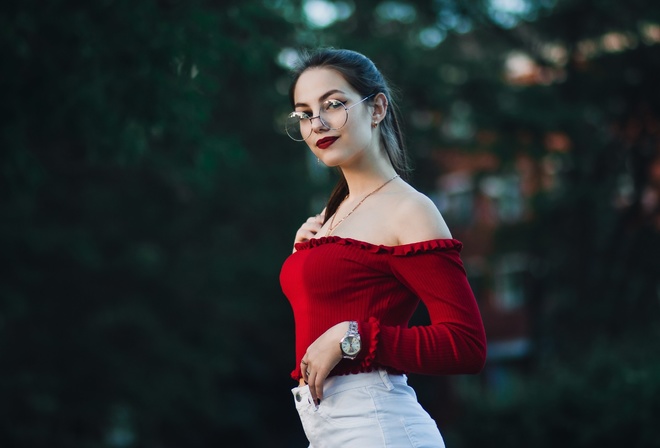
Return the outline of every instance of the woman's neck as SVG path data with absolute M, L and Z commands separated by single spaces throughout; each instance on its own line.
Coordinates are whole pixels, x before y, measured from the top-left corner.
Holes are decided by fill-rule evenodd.
M 380 186 L 385 182 L 396 176 L 396 172 L 390 163 L 376 164 L 368 168 L 356 169 L 351 169 L 341 168 L 348 186 L 350 199 L 358 199 L 368 194 Z

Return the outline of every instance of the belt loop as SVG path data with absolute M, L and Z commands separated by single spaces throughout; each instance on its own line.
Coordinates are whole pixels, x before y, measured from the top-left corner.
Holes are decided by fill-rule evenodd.
M 390 391 L 394 389 L 394 387 L 392 383 L 386 370 L 384 369 L 380 369 L 379 372 L 381 379 L 386 388 Z

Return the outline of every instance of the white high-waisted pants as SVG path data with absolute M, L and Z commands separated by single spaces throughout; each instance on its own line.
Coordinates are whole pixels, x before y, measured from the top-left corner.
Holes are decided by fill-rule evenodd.
M 295 405 L 299 414 L 310 448 L 403 448 L 407 447 L 422 448 L 445 448 L 444 442 L 435 422 L 418 402 L 415 392 L 407 383 L 407 377 L 403 375 L 392 375 L 383 370 L 373 372 L 329 377 L 325 382 L 323 397 L 318 408 L 312 401 L 308 386 L 292 388 Z

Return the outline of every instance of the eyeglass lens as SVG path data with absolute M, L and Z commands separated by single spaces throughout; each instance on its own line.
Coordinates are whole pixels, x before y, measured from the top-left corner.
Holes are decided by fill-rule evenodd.
M 309 115 L 303 112 L 293 112 L 287 117 L 286 124 L 286 132 L 293 140 L 302 141 L 306 139 L 311 135 L 313 128 L 313 120 L 320 119 L 320 125 L 332 130 L 337 130 L 344 126 L 348 119 L 348 110 L 343 103 L 337 100 L 329 100 L 322 103 L 318 117 L 309 117 Z

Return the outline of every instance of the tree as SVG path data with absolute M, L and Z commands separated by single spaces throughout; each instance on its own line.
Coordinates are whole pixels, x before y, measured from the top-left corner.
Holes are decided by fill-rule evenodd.
M 2 242 L 3 274 L 0 286 L 2 326 L 2 390 L 3 446 L 57 447 L 122 446 L 229 446 L 230 435 L 248 445 L 263 445 L 296 415 L 272 413 L 272 402 L 262 399 L 274 390 L 286 390 L 291 360 L 281 347 L 293 345 L 289 310 L 277 283 L 278 266 L 289 252 L 293 232 L 304 214 L 303 161 L 285 141 L 275 144 L 272 117 L 281 107 L 282 97 L 272 85 L 284 72 L 275 59 L 285 38 L 283 19 L 251 1 L 219 6 L 209 2 L 108 2 L 80 5 L 65 0 L 47 4 L 4 3 L 2 45 L 5 57 L 2 84 Z

